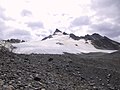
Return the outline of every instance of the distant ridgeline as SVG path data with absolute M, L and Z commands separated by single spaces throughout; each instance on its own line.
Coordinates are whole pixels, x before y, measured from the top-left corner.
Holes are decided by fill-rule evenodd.
M 18 43 L 25 42 L 25 40 L 15 39 L 10 39 L 6 40 L 2 40 L 10 43 Z

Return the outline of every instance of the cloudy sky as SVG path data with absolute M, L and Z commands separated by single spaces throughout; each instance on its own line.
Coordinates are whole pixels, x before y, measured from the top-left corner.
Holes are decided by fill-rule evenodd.
M 73 33 L 79 36 L 87 34 L 98 33 L 109 37 L 115 40 L 116 40 L 120 41 L 120 10 L 119 12 L 120 6 L 120 0 L 0 0 L 0 38 L 3 39 L 12 38 L 16 38 L 28 40 L 32 40 L 34 39 L 36 40 L 46 36 L 54 32 L 56 28 L 69 33 Z

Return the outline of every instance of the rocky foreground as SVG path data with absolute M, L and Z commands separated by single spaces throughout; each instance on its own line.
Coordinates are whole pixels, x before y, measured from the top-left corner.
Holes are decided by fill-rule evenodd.
M 20 55 L 5 51 L 0 51 L 0 90 L 120 90 L 120 53 L 118 52 L 110 54 L 96 53 L 85 54 L 79 55 L 67 54 L 67 53 L 63 55 L 38 55 L 34 54 L 28 55 L 24 55 L 22 54 Z

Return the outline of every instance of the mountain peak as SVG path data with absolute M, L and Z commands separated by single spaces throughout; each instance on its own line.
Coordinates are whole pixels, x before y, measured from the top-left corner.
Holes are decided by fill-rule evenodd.
M 101 35 L 97 33 L 93 33 L 92 35 L 94 35 L 101 36 Z
M 54 35 L 56 35 L 56 33 L 61 33 L 63 32 L 58 29 L 57 28 L 53 34 Z
M 104 37 L 100 35 L 101 34 L 95 33 L 91 35 L 93 38 L 94 39 L 102 39 Z

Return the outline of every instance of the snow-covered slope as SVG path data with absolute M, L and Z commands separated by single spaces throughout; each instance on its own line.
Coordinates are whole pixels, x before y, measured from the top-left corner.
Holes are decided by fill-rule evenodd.
M 110 53 L 116 51 L 114 50 L 103 50 L 97 49 L 90 43 L 92 42 L 88 40 L 87 43 L 84 39 L 76 40 L 75 40 L 71 38 L 70 37 L 69 35 L 65 35 L 60 32 L 57 32 L 57 34 L 56 32 L 54 36 L 53 34 L 51 38 L 47 38 L 46 40 L 38 41 L 25 42 L 21 43 L 14 44 L 12 45 L 18 48 L 13 51 L 16 53 L 29 54 L 33 53 L 42 54 L 63 54 L 65 52 L 77 54 L 77 53 L 81 54 L 80 53 L 98 52 L 103 52 Z

